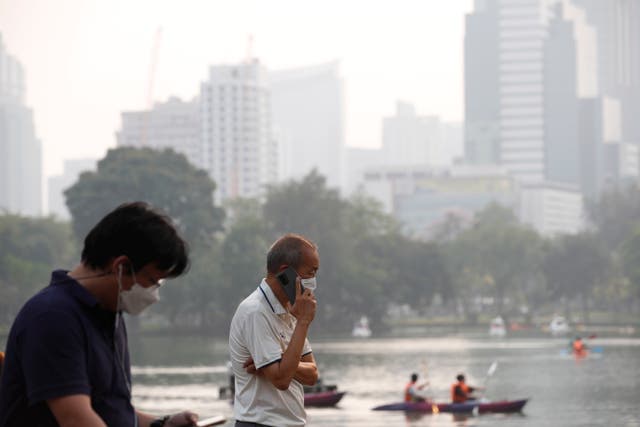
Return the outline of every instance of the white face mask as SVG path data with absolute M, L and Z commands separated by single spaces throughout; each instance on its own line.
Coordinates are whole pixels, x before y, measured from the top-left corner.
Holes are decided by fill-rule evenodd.
M 317 288 L 316 277 L 314 276 L 315 277 L 307 278 L 301 278 L 300 284 L 306 289 L 313 291 Z
M 160 300 L 159 294 L 159 290 L 157 286 L 152 286 L 145 288 L 136 282 L 135 273 L 132 272 L 134 283 L 132 287 L 128 290 L 122 290 L 121 280 L 122 272 L 120 268 L 119 277 L 119 293 L 118 308 L 132 315 L 138 315 L 146 308 Z

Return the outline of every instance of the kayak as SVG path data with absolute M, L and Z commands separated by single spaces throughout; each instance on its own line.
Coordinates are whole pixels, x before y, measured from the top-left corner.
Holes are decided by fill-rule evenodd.
M 470 401 L 462 403 L 447 403 L 425 402 L 403 402 L 377 406 L 371 409 L 379 411 L 401 411 L 412 412 L 435 413 L 443 412 L 452 413 L 469 413 L 473 412 L 484 413 L 509 413 L 520 412 L 529 399 L 521 399 L 519 400 L 507 400 L 487 402 L 479 401 Z
M 305 387 L 304 398 L 304 407 L 331 407 L 336 405 L 343 397 L 347 393 L 344 391 L 337 391 L 337 386 L 333 385 L 329 386 L 324 386 L 320 387 L 316 386 L 312 387 Z M 223 386 L 219 388 L 219 398 L 224 400 L 229 399 L 232 404 L 233 402 L 233 394 L 228 386 Z
M 335 406 L 342 398 L 346 392 L 338 392 L 334 390 L 332 391 L 326 391 L 306 393 L 304 395 L 304 407 L 328 407 Z
M 603 347 L 597 346 L 589 347 L 584 351 L 582 353 L 578 354 L 571 349 L 562 349 L 560 352 L 560 356 L 564 358 L 586 359 L 593 358 L 602 358 L 604 351 Z

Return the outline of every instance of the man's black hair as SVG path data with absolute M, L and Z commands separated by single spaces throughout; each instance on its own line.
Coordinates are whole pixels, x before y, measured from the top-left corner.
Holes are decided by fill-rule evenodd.
M 463 381 L 465 380 L 465 376 L 462 374 L 458 374 L 460 375 L 457 375 L 456 379 L 459 381 Z
M 414 373 L 411 376 L 411 380 L 412 382 L 416 382 L 418 378 L 418 374 Z
M 126 255 L 132 263 L 133 270 L 137 271 L 150 263 L 160 270 L 168 273 L 168 277 L 177 277 L 188 269 L 189 264 L 187 243 L 179 236 L 175 227 L 169 217 L 155 210 L 148 204 L 144 202 L 132 202 L 121 205 L 101 219 L 86 236 L 81 256 L 83 264 L 95 269 L 105 268 L 110 260 L 121 255 Z

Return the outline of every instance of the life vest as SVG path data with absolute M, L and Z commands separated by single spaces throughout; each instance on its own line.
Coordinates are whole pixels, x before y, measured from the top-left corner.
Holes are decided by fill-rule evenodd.
M 463 382 L 458 382 L 451 385 L 451 399 L 453 403 L 464 403 L 467 399 L 470 392 L 469 387 Z M 462 393 L 460 394 L 456 393 L 457 387 Z
M 573 343 L 573 351 L 576 356 L 585 356 L 586 354 L 586 348 L 584 344 L 581 340 L 575 340 Z
M 410 390 L 414 385 L 416 383 L 410 382 L 406 384 L 404 391 L 404 401 L 407 402 L 411 402 L 413 401 L 413 397 L 411 393 L 410 394 Z

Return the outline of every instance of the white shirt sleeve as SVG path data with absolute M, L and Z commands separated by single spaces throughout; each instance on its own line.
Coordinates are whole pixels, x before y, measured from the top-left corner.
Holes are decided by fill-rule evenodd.
M 244 334 L 247 347 L 254 361 L 255 366 L 259 369 L 276 361 L 282 358 L 282 354 L 283 350 L 278 335 L 278 331 L 273 328 L 263 312 L 257 311 L 246 319 Z

